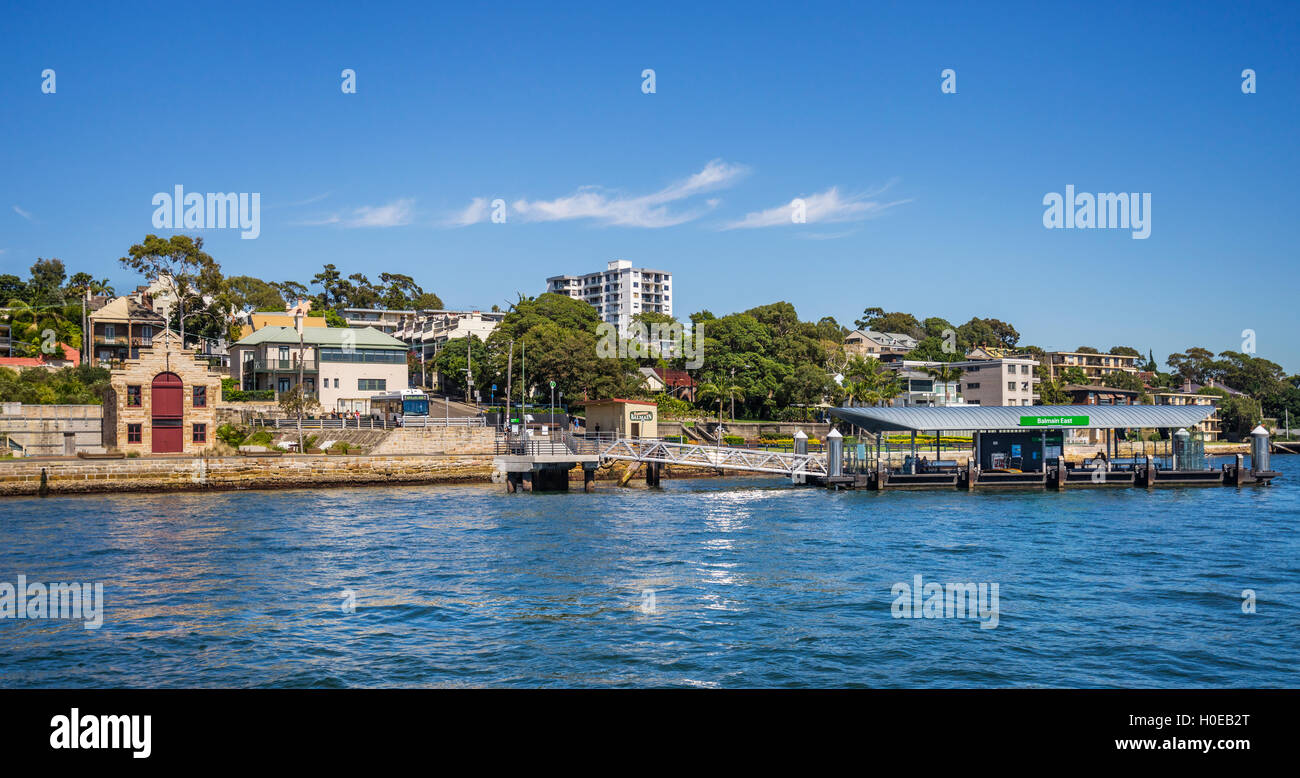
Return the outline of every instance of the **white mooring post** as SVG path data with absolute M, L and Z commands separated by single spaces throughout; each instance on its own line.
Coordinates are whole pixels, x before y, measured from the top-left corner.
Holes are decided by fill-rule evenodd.
M 808 439 L 806 434 L 799 428 L 793 437 L 793 443 L 794 453 L 796 457 L 807 456 Z M 806 483 L 806 473 L 792 473 L 792 483 L 798 484 L 802 484 Z
M 842 436 L 836 429 L 832 429 L 826 436 L 827 460 L 827 471 L 828 475 L 833 477 L 842 475 L 843 441 Z
M 1251 472 L 1266 472 L 1270 470 L 1270 450 L 1269 433 L 1262 425 L 1258 425 L 1251 433 Z

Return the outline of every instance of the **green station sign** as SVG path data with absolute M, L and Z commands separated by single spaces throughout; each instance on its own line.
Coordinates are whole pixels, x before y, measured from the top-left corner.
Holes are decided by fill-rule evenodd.
M 1090 420 L 1090 416 L 1026 416 L 1022 415 L 1019 422 L 1019 426 L 1024 427 L 1084 427 L 1088 425 Z

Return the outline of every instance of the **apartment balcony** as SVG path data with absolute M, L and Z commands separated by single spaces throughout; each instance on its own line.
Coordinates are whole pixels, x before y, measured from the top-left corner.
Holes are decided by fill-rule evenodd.
M 99 335 L 95 335 L 92 343 L 96 346 L 111 346 L 126 347 L 129 345 L 133 347 L 143 347 L 147 348 L 152 346 L 152 337 L 144 337 L 134 336 L 129 339 L 129 344 L 126 336 L 115 336 L 111 337 Z
M 254 357 L 246 360 L 242 363 L 244 371 L 261 372 L 297 372 L 300 368 L 305 372 L 318 372 L 318 364 L 316 358 L 298 359 L 286 359 Z

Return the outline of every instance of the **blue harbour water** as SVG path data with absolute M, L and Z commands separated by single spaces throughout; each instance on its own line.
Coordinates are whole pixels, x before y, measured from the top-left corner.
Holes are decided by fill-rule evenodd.
M 506 494 L 501 486 L 400 487 L 0 500 L 0 581 L 103 582 L 105 617 L 98 631 L 70 621 L 0 619 L 0 687 L 842 687 L 1300 687 L 1300 457 L 1276 457 L 1273 464 L 1286 475 L 1270 488 L 1118 489 L 971 494 L 957 492 L 833 493 L 765 478 L 672 480 L 657 491 L 601 484 L 596 494 Z M 919 574 L 927 582 L 999 583 L 997 627 L 982 630 L 978 619 L 894 619 L 892 587 Z M 1256 614 L 1242 613 L 1244 589 L 1256 591 Z M 355 611 L 345 612 L 344 589 L 355 594 Z

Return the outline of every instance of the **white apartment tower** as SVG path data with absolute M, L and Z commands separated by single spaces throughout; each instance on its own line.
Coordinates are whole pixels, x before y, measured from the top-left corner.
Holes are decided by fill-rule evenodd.
M 589 303 L 596 309 L 602 321 L 615 325 L 620 334 L 626 335 L 633 316 L 641 313 L 652 312 L 672 315 L 671 292 L 671 273 L 659 270 L 633 267 L 631 261 L 615 260 L 608 263 L 606 270 L 582 275 L 562 275 L 547 278 L 547 292 L 566 295 Z

